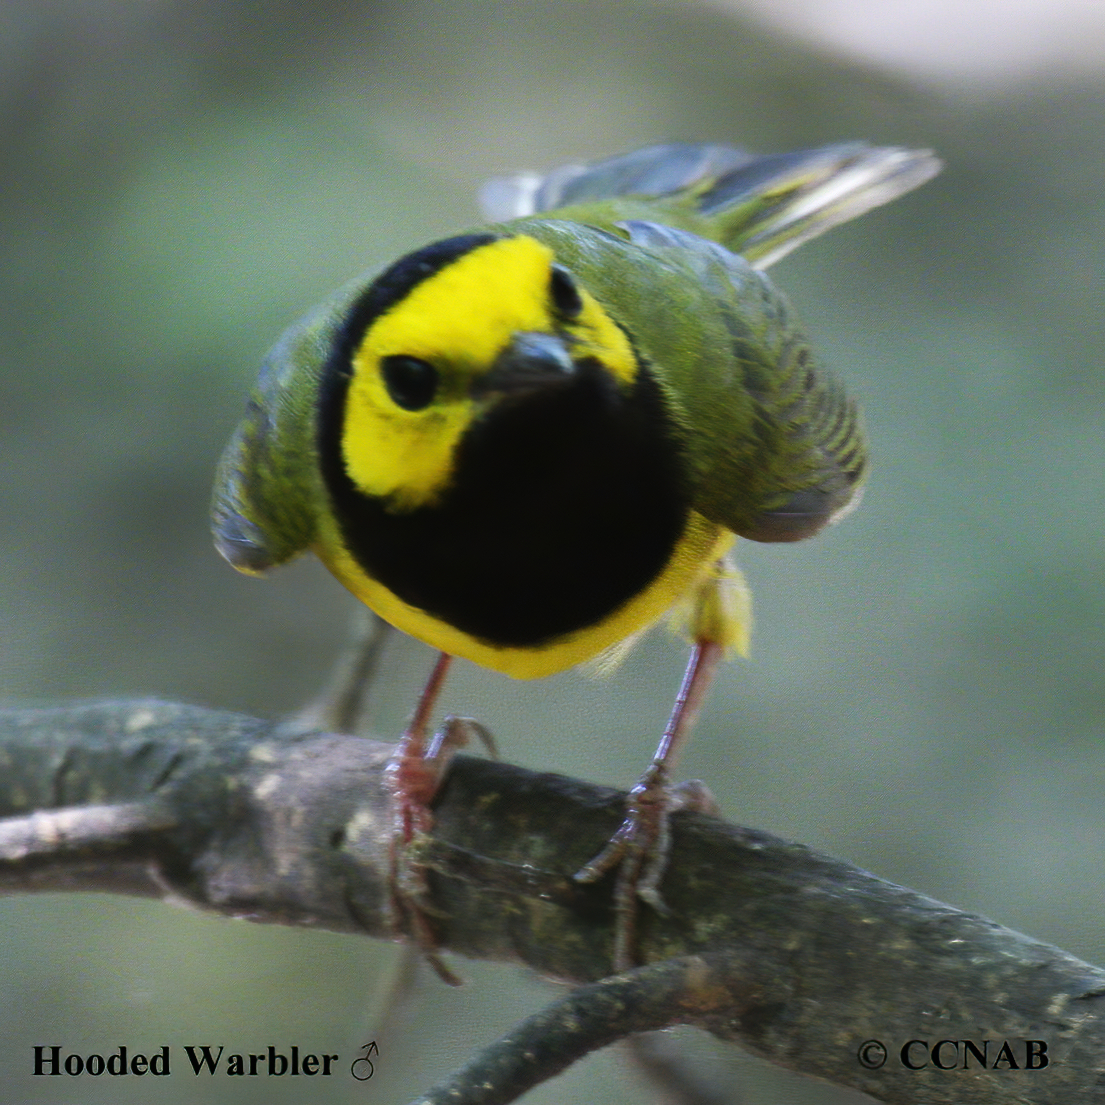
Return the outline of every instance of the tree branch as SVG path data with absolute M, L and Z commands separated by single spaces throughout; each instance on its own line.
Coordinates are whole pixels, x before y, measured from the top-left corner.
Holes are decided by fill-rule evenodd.
M 621 821 L 623 796 L 617 792 L 475 758 L 457 757 L 439 797 L 433 836 L 421 844 L 441 947 L 471 957 L 520 962 L 580 987 L 494 1044 L 423 1102 L 504 1103 L 587 1052 L 628 1034 L 674 1024 L 695 1024 L 782 1065 L 865 1091 L 883 1102 L 1105 1102 L 1104 972 L 1055 949 L 794 844 L 690 812 L 673 818 L 674 858 L 661 890 L 671 913 L 643 912 L 639 929 L 643 968 L 607 979 L 613 924 L 609 881 L 583 888 L 569 878 Z M 4 891 L 91 890 L 159 896 L 258 921 L 308 925 L 396 940 L 387 890 L 389 813 L 381 772 L 391 746 L 361 738 L 301 731 L 239 715 L 148 700 L 0 711 L 0 886 Z M 970 1040 L 985 1060 L 956 1042 Z

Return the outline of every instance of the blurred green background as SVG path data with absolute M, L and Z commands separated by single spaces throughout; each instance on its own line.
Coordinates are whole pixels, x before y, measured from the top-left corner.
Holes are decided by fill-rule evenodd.
M 802 39 L 735 5 L 605 0 L 421 0 L 248 3 L 244 0 L 18 0 L 0 11 L 0 126 L 3 130 L 0 326 L 0 492 L 8 534 L 0 550 L 4 640 L 0 694 L 13 701 L 152 694 L 273 716 L 294 708 L 316 691 L 344 637 L 353 601 L 312 561 L 258 582 L 239 577 L 211 551 L 206 514 L 212 469 L 266 348 L 285 325 L 352 274 L 477 221 L 473 192 L 486 175 L 598 156 L 665 139 L 729 141 L 767 152 L 852 138 L 936 148 L 948 165 L 935 183 L 790 257 L 775 270 L 828 362 L 844 374 L 867 410 L 875 467 L 862 510 L 823 538 L 794 547 L 740 547 L 758 614 L 752 659 L 726 668 L 681 769 L 708 781 L 730 819 L 796 839 L 1099 962 L 1105 961 L 1103 768 L 1105 379 L 1101 371 L 1105 205 L 1105 67 L 1087 51 L 1007 58 L 927 41 L 913 23 L 887 24 L 883 52 L 819 33 L 814 3 Z M 248 925 L 123 898 L 46 896 L 0 898 L 0 1099 L 8 1103 L 406 1101 L 554 992 L 512 967 L 459 962 L 470 984 L 456 993 L 424 977 L 409 1012 L 377 1030 L 375 1011 L 397 950 L 353 938 Z M 658 632 L 606 683 L 571 674 L 523 685 L 460 664 L 443 708 L 483 718 L 511 761 L 627 787 L 647 762 L 682 668 L 682 648 Z M 372 1033 L 381 1045 L 373 1082 L 261 1080 L 30 1078 L 32 1044 L 83 1052 L 225 1043 L 229 1052 L 291 1046 L 353 1058 Z M 690 1031 L 680 1038 L 746 1092 L 746 1102 L 856 1102 L 860 1097 L 781 1074 Z M 616 1053 L 591 1057 L 527 1101 L 615 1103 L 639 1091 Z M 432 658 L 425 647 L 402 640 L 389 653 L 379 730 L 396 733 Z M 1009 24 L 1033 7 L 1007 4 Z M 938 0 L 911 5 L 939 17 Z

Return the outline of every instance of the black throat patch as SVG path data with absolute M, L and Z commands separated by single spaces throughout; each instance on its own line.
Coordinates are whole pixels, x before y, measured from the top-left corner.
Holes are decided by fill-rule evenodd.
M 644 367 L 627 393 L 598 365 L 583 362 L 573 379 L 529 394 L 504 399 L 467 431 L 457 448 L 454 481 L 434 505 L 403 512 L 389 511 L 387 501 L 361 494 L 346 473 L 339 445 L 346 387 L 332 376 L 320 412 L 320 448 L 325 478 L 348 549 L 367 574 L 405 601 L 482 641 L 499 646 L 536 647 L 601 621 L 658 577 L 685 528 L 690 504 L 680 450 L 661 389 Z

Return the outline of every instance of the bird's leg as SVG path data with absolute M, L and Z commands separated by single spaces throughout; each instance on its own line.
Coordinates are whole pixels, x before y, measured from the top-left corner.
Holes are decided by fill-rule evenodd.
M 669 772 L 696 719 L 703 700 L 724 653 L 724 646 L 716 640 L 700 639 L 694 643 L 672 713 L 649 767 L 629 795 L 625 820 L 601 852 L 573 876 L 579 882 L 594 882 L 616 866 L 614 967 L 620 972 L 635 965 L 635 946 L 637 899 L 642 898 L 661 913 L 668 912 L 657 887 L 664 873 L 670 848 L 670 814 L 688 807 L 709 813 L 715 810 L 713 798 L 703 784 L 691 782 L 675 788 L 669 785 Z
M 449 984 L 459 985 L 460 981 L 444 964 L 434 951 L 437 942 L 427 915 L 428 890 L 425 870 L 413 853 L 412 845 L 430 832 L 434 821 L 430 808 L 454 753 L 467 744 L 472 735 L 478 736 L 495 755 L 494 745 L 487 731 L 472 719 L 449 717 L 429 741 L 426 734 L 452 659 L 450 655 L 441 653 L 421 694 L 413 715 L 384 769 L 384 781 L 390 796 L 392 813 L 391 886 L 393 909 L 406 919 L 416 942 L 441 978 Z
M 402 844 L 409 844 L 415 834 L 428 832 L 432 822 L 429 806 L 440 784 L 446 764 L 435 762 L 428 757 L 427 730 L 452 660 L 449 654 L 441 652 L 422 691 L 413 714 L 385 768 L 385 779 L 392 798 L 394 832 Z

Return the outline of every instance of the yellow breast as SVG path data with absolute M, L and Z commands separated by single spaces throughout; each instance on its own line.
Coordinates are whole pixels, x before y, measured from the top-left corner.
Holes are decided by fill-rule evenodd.
M 692 594 L 733 542 L 733 534 L 692 511 L 685 530 L 660 574 L 645 588 L 597 623 L 533 647 L 499 646 L 478 639 L 401 600 L 379 582 L 367 576 L 346 549 L 336 531 L 316 543 L 315 552 L 328 568 L 351 592 L 391 625 L 439 650 L 518 679 L 542 678 L 584 663 L 660 620 L 670 609 Z M 741 651 L 747 628 L 742 624 L 729 634 L 734 645 Z

